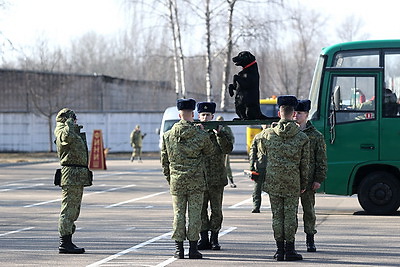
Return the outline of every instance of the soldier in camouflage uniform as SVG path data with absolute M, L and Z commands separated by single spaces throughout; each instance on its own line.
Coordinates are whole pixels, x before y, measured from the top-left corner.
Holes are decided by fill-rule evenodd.
M 230 185 L 230 187 L 235 188 L 237 187 L 235 183 L 234 183 L 231 166 L 230 165 L 230 158 L 229 154 L 226 154 L 225 159 L 225 164 L 227 175 L 228 180 Z M 234 135 L 232 130 L 229 126 L 225 125 L 224 127 L 223 125 L 223 130 L 227 132 L 227 133 L 231 139 L 233 144 L 234 144 L 235 140 Z M 218 116 L 216 120 L 219 121 L 224 121 L 224 119 L 222 116 Z
M 133 162 L 135 157 L 138 157 L 138 162 L 141 162 L 142 148 L 142 146 L 143 138 L 147 135 L 145 134 L 142 135 L 140 128 L 140 125 L 136 125 L 135 129 L 131 132 L 130 137 L 130 143 L 133 149 L 133 151 L 130 159 L 132 163 Z
M 205 179 L 205 173 L 204 156 L 213 153 L 211 140 L 207 134 L 193 124 L 193 120 L 195 105 L 194 99 L 179 99 L 177 102 L 177 107 L 179 111 L 180 121 L 175 124 L 170 130 L 164 133 L 161 154 L 161 161 L 164 174 L 170 186 L 170 192 L 172 196 L 174 216 L 172 237 L 175 241 L 176 251 L 174 257 L 180 259 L 184 258 L 183 240 L 188 239 L 190 244 L 189 253 L 189 258 L 194 259 L 202 258 L 202 254 L 198 250 L 197 243 L 201 226 L 201 211 L 206 184 Z M 188 226 L 186 230 L 186 211 L 188 208 Z
M 315 207 L 315 191 L 320 188 L 321 184 L 326 178 L 327 167 L 326 146 L 323 136 L 312 124 L 308 119 L 308 116 L 311 105 L 311 100 L 299 100 L 296 110 L 295 119 L 299 125 L 301 131 L 303 131 L 308 137 L 310 141 L 310 169 L 307 187 L 305 192 L 301 196 L 301 202 L 303 209 L 304 232 L 306 233 L 306 244 L 308 252 L 315 252 L 316 250 L 314 240 L 314 236 L 317 232 L 315 225 L 316 219 L 314 205 Z
M 72 235 L 74 234 L 76 227 L 74 223 L 79 217 L 80 210 L 84 186 L 88 186 L 92 185 L 92 175 L 88 168 L 88 151 L 85 134 L 80 132 L 81 127 L 76 124 L 76 116 L 74 112 L 67 108 L 63 108 L 56 117 L 56 127 L 54 133 L 56 138 L 55 142 L 57 147 L 57 151 L 61 166 L 61 180 L 60 185 L 62 189 L 61 209 L 58 226 L 60 237 L 59 253 L 66 253 L 79 254 L 85 252 L 84 248 L 78 248 L 72 242 Z
M 228 184 L 225 163 L 225 156 L 233 150 L 233 141 L 226 130 L 220 125 L 217 130 L 213 129 L 207 130 L 207 133 L 211 141 L 215 152 L 211 155 L 205 158 L 205 163 L 207 167 L 206 178 L 207 187 L 204 196 L 202 211 L 201 215 L 202 219 L 202 223 L 200 235 L 200 240 L 198 246 L 199 250 L 209 249 L 216 250 L 220 250 L 218 238 L 219 231 L 220 231 L 223 219 L 222 207 L 224 187 Z M 197 104 L 197 109 L 200 122 L 204 122 L 212 120 L 214 116 L 216 105 L 214 102 L 201 102 Z M 209 217 L 208 213 L 208 209 L 210 203 L 211 213 Z M 207 232 L 211 231 L 210 240 Z
M 295 96 L 279 96 L 278 100 L 280 120 L 276 126 L 267 129 L 260 148 L 267 158 L 266 178 L 264 185 L 264 189 L 269 195 L 273 219 L 273 227 L 274 237 L 278 248 L 274 256 L 275 259 L 279 261 L 285 260 L 289 261 L 298 260 L 302 260 L 302 256 L 295 251 L 295 235 L 298 227 L 297 216 L 298 204 L 300 195 L 306 188 L 309 170 L 309 140 L 306 134 L 302 132 L 293 120 L 294 108 L 297 104 L 297 100 Z
M 266 166 L 267 161 L 266 160 L 266 154 L 262 153 L 260 146 L 262 145 L 262 138 L 265 138 L 266 133 L 267 125 L 262 125 L 263 130 L 259 133 L 255 135 L 251 145 L 249 155 L 250 167 L 250 171 L 255 171 L 259 175 L 251 175 L 254 182 L 254 187 L 252 196 L 253 200 L 253 208 L 252 213 L 260 213 L 260 209 L 262 200 L 262 190 L 265 178 Z

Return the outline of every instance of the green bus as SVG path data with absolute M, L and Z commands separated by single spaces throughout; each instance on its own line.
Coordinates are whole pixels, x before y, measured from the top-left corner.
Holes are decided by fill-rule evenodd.
M 328 168 L 328 177 L 321 187 L 321 191 L 329 194 L 346 195 L 357 194 L 360 205 L 368 214 L 391 214 L 397 211 L 400 205 L 400 111 L 399 107 L 400 87 L 400 40 L 372 40 L 343 43 L 323 48 L 318 58 L 310 90 L 310 98 L 312 105 L 310 112 L 310 118 L 315 127 L 323 133 L 327 146 Z

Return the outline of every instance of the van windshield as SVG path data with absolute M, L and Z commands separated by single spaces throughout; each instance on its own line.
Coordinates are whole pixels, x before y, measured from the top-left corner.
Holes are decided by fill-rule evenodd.
M 163 131 L 164 133 L 172 128 L 172 127 L 175 123 L 179 121 L 180 120 L 167 120 L 164 122 L 164 126 Z

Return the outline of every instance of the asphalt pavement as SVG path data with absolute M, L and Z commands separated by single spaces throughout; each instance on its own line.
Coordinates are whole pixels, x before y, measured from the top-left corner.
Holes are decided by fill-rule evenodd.
M 277 262 L 271 259 L 276 249 L 272 229 L 272 221 L 268 195 L 264 195 L 260 214 L 251 214 L 252 204 L 251 198 L 253 183 L 242 171 L 248 167 L 248 163 L 244 156 L 234 156 L 231 163 L 237 188 L 226 187 L 223 206 L 224 220 L 220 235 L 221 251 L 202 250 L 204 258 L 199 260 L 184 259 L 178 260 L 172 257 L 174 250 L 174 243 L 171 239 L 172 221 L 172 206 L 168 186 L 162 174 L 159 159 L 153 158 L 131 163 L 128 159 L 111 159 L 107 161 L 107 170 L 94 170 L 94 186 L 85 188 L 80 218 L 76 221 L 77 229 L 73 237 L 74 244 L 86 248 L 86 253 L 79 255 L 58 254 L 58 234 L 57 227 L 61 193 L 60 188 L 53 185 L 53 176 L 58 163 L 53 161 L 25 164 L 17 163 L 0 165 L 0 266 L 202 266 L 315 266 L 400 266 L 400 212 L 391 216 L 371 216 L 364 213 L 358 203 L 356 196 L 341 196 L 317 194 L 316 203 L 317 218 L 316 253 L 306 252 L 301 207 L 299 209 L 299 226 L 296 238 L 296 248 L 305 260 L 296 262 Z M 185 242 L 186 250 L 189 245 Z

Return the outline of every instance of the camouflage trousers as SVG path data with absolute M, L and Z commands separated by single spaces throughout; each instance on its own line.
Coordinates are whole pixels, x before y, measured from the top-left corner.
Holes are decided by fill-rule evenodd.
M 202 223 L 201 227 L 201 231 L 209 231 L 218 232 L 221 228 L 222 223 L 223 219 L 222 207 L 223 197 L 224 186 L 219 186 L 210 188 L 204 192 L 204 196 L 201 214 L 201 219 Z M 209 204 L 210 202 L 210 208 L 211 212 L 209 217 L 208 210 Z
M 133 145 L 132 144 L 133 150 L 131 157 L 133 158 L 138 157 L 140 159 L 141 159 L 142 153 L 142 147 L 137 146 Z
M 301 195 L 301 202 L 303 209 L 304 233 L 308 234 L 312 234 L 312 235 L 317 233 L 317 231 L 315 227 L 316 220 L 315 209 L 315 192 L 312 190 L 308 190 L 308 189 L 302 194 Z
M 295 235 L 297 231 L 298 226 L 297 213 L 298 211 L 299 197 L 283 197 L 269 194 L 270 201 L 273 218 L 272 229 L 273 227 L 274 237 L 276 241 L 280 241 L 295 242 Z
M 173 233 L 171 238 L 177 241 L 184 241 L 186 238 L 190 241 L 197 241 L 199 238 L 199 234 L 201 226 L 201 211 L 203 200 L 203 193 L 190 193 L 192 194 L 180 195 L 172 195 L 173 210 L 174 214 L 173 227 Z M 186 210 L 188 210 L 188 226 L 186 231 Z
M 83 186 L 74 186 L 71 185 L 67 186 L 62 186 L 62 190 L 61 209 L 59 219 L 58 229 L 61 236 L 70 235 L 74 234 L 76 227 L 74 223 L 79 217 L 82 198 L 83 192 Z
M 228 179 L 231 181 L 233 181 L 233 177 L 231 168 L 230 163 L 230 159 L 229 154 L 226 154 L 225 157 L 225 165 Z
M 265 175 L 260 175 L 260 177 L 256 180 L 254 180 L 254 185 L 252 197 L 253 199 L 253 207 L 256 209 L 260 209 L 262 200 L 262 195 L 261 197 L 262 191 L 262 190 L 265 178 Z

